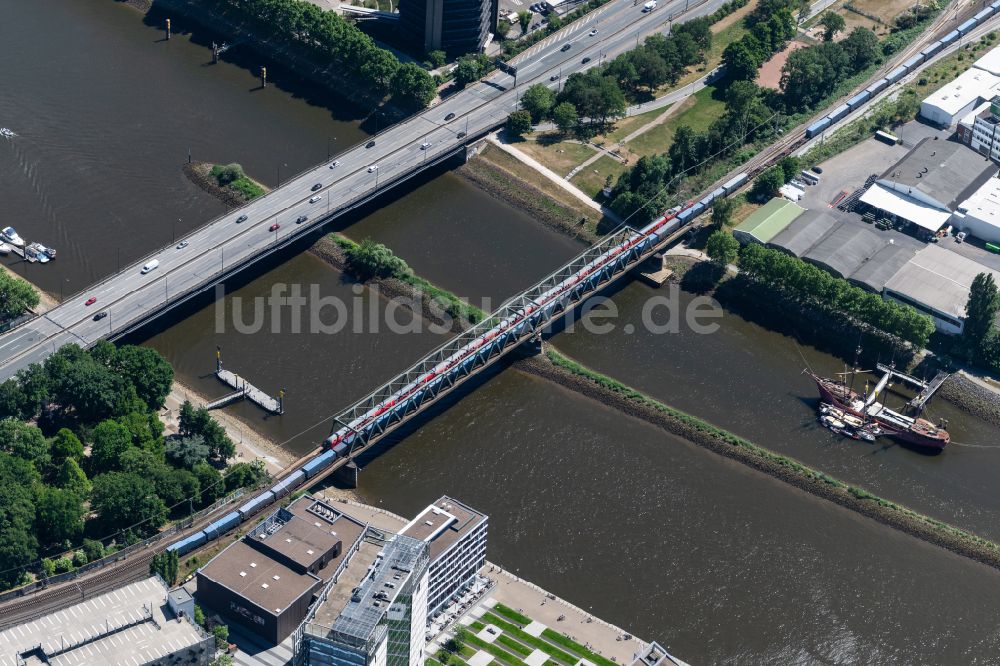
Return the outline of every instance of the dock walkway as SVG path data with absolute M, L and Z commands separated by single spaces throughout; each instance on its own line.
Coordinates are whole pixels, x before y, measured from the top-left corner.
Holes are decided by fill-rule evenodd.
M 281 400 L 273 397 L 251 384 L 244 378 L 229 370 L 219 368 L 216 373 L 218 379 L 236 391 L 205 406 L 209 409 L 222 406 L 243 398 L 247 399 L 269 412 L 276 414 L 283 414 L 283 405 Z

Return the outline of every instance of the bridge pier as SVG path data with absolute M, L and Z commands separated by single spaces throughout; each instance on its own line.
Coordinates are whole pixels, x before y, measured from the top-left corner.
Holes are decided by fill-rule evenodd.
M 515 349 L 513 353 L 523 358 L 527 358 L 539 355 L 543 352 L 543 342 L 540 335 L 535 335 L 524 342 Z
M 336 482 L 348 488 L 353 489 L 358 487 L 358 478 L 359 468 L 353 460 L 335 470 L 332 476 Z

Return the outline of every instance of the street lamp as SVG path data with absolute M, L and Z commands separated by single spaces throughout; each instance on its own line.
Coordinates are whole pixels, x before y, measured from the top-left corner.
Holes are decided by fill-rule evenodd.
M 281 164 L 283 163 L 279 163 L 277 166 L 277 187 L 281 186 L 280 172 L 280 168 L 283 166 L 288 167 L 287 163 Z

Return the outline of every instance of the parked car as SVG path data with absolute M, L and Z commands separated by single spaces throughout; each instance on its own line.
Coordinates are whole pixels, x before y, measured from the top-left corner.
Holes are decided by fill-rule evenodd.
M 956 242 L 960 243 L 964 242 L 967 237 L 967 233 L 964 231 L 962 231 L 955 235 Z
M 822 167 L 818 166 L 814 166 L 812 169 L 815 173 L 821 174 L 824 172 L 823 171 Z
M 308 219 L 307 215 L 300 215 L 296 220 L 296 224 L 300 224 L 304 222 Z
M 243 214 L 244 215 L 241 215 L 236 219 L 236 223 L 241 223 L 247 220 L 248 219 L 247 215 Z
M 317 183 L 312 186 L 311 190 L 313 191 L 317 191 L 321 189 L 322 188 L 322 184 L 321 183 Z
M 108 316 L 108 312 L 107 311 L 103 311 L 98 313 L 93 316 L 93 321 L 99 321 L 107 317 Z
M 445 121 L 449 121 L 455 118 L 455 113 L 452 112 L 447 114 L 444 119 Z
M 93 304 L 98 300 L 95 296 L 92 296 L 85 301 L 85 306 L 89 306 Z
M 280 224 L 276 222 L 269 227 L 269 232 L 275 232 L 280 229 Z

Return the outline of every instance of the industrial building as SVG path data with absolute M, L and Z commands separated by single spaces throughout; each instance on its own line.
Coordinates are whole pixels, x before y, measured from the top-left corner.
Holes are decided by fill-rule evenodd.
M 938 330 L 953 334 L 960 334 L 964 328 L 965 309 L 972 283 L 977 275 L 984 272 L 991 274 L 1000 283 L 1000 273 L 958 254 L 934 245 L 927 245 L 888 280 L 885 286 L 885 296 L 912 306 L 919 311 L 932 317 Z
M 366 525 L 342 513 L 328 503 L 305 496 L 285 508 L 278 509 L 241 539 L 230 545 L 197 572 L 197 594 L 200 603 L 276 645 L 294 631 L 306 616 L 317 594 L 363 537 Z
M 154 576 L 0 632 L 0 666 L 25 666 L 29 664 L 64 666 L 84 664 L 128 664 L 132 666 L 179 664 L 202 666 L 208 665 L 215 655 L 215 639 L 193 622 L 194 602 L 182 588 L 171 592 L 162 579 Z
M 429 551 L 427 543 L 405 536 L 382 532 L 369 527 L 362 542 L 352 549 L 344 565 L 337 570 L 296 635 L 296 663 L 307 665 L 358 666 L 422 666 L 427 616 Z
M 400 0 L 398 5 L 399 13 L 398 27 L 404 40 L 425 53 L 442 49 L 451 57 L 480 52 L 485 48 L 498 19 L 499 0 Z
M 794 220 L 805 212 L 803 208 L 785 198 L 773 198 L 765 205 L 753 213 L 733 230 L 733 235 L 744 244 L 752 242 L 766 244 L 789 225 Z
M 429 567 L 428 622 L 452 599 L 463 592 L 474 579 L 485 563 L 488 522 L 488 516 L 446 496 L 429 506 L 401 530 L 400 534 L 420 540 L 428 544 L 430 563 Z
M 939 141 L 935 137 L 922 140 L 898 162 L 881 175 L 859 200 L 892 220 L 903 222 L 914 235 L 926 239 L 943 227 L 960 204 L 997 173 L 997 167 L 991 162 L 964 145 L 954 141 Z
M 1000 92 L 1000 77 L 987 71 L 974 66 L 954 79 L 926 98 L 921 104 L 920 115 L 929 121 L 945 128 L 953 126 L 983 101 L 988 100 Z
M 1000 178 L 991 178 L 968 198 L 960 204 L 950 220 L 950 224 L 956 229 L 963 231 L 970 235 L 990 243 L 1000 245 Z

